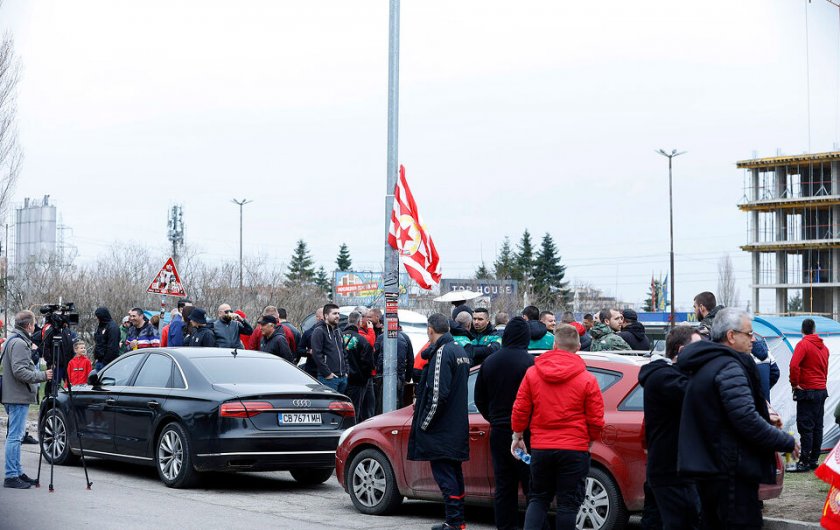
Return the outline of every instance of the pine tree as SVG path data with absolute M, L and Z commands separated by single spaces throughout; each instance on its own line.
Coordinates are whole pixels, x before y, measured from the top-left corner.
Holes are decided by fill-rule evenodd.
M 332 285 L 323 266 L 320 266 L 318 270 L 316 275 L 313 282 L 327 294 L 331 294 L 332 289 Z
M 336 264 L 339 271 L 347 271 L 351 270 L 352 262 L 350 255 L 349 250 L 346 243 L 342 243 L 340 247 L 339 253 L 336 260 Z
M 302 240 L 298 240 L 289 265 L 288 266 L 287 277 L 288 281 L 296 283 L 304 283 L 313 281 L 315 277 L 315 272 L 307 244 Z
M 659 311 L 658 305 L 660 302 L 659 297 L 663 295 L 663 290 L 662 281 L 658 280 L 654 280 L 653 284 L 653 288 L 656 292 L 654 293 L 651 287 L 648 288 L 647 298 L 644 300 L 643 309 L 644 311 L 651 312 Z M 654 306 L 653 300 L 655 294 L 656 300 L 656 306 Z
M 514 279 L 516 271 L 516 258 L 511 249 L 509 238 L 506 236 L 498 256 L 494 264 L 494 268 L 495 278 L 499 280 Z
M 533 276 L 532 287 L 538 305 L 554 308 L 566 307 L 572 295 L 567 287 L 568 283 L 563 281 L 566 267 L 560 263 L 561 258 L 557 253 L 557 248 L 550 234 L 546 233 L 542 239 L 541 246 L 533 261 Z
M 475 273 L 475 280 L 492 279 L 493 276 L 488 269 L 483 261 L 477 269 Z
M 525 282 L 528 289 L 530 283 L 534 276 L 534 256 L 532 238 L 527 228 L 523 233 L 522 237 L 517 247 L 516 260 L 516 270 L 514 278 Z

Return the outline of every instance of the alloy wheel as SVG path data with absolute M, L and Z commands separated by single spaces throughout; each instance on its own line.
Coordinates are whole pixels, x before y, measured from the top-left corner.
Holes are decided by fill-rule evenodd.
M 175 480 L 180 474 L 184 459 L 183 443 L 178 433 L 173 430 L 167 430 L 161 438 L 158 450 L 158 462 L 162 475 L 168 480 Z
M 372 458 L 366 458 L 357 465 L 353 473 L 352 486 L 355 495 L 361 504 L 368 507 L 373 507 L 379 504 L 382 500 L 385 494 L 386 488 L 386 479 L 384 470 L 378 461 Z
M 67 440 L 67 434 L 65 425 L 61 417 L 55 414 L 49 414 L 46 418 L 44 424 L 43 445 L 44 451 L 50 458 L 53 461 L 57 460 L 64 452 Z
M 593 479 L 592 477 L 587 477 L 586 482 L 585 497 L 577 516 L 576 525 L 578 530 L 599 530 L 603 528 L 610 514 L 610 503 L 607 490 L 601 482 Z

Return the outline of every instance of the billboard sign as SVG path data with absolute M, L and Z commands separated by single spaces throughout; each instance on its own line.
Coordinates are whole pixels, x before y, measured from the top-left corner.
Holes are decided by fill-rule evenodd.
M 374 272 L 334 271 L 334 302 L 341 306 L 365 306 L 382 305 L 383 301 L 384 282 L 382 273 Z M 399 280 L 399 303 L 403 305 L 407 304 L 407 289 L 409 278 L 407 273 L 401 273 Z
M 484 279 L 480 280 L 472 279 L 443 279 L 441 282 L 441 295 L 451 291 L 459 291 L 468 290 L 479 293 L 483 296 L 489 297 L 491 301 L 501 297 L 516 297 L 518 293 L 518 281 L 514 280 L 500 280 Z

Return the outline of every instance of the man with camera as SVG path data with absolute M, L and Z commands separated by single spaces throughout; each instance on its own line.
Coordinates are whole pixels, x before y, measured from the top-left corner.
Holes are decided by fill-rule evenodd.
M 36 369 L 32 361 L 32 352 L 33 348 L 32 335 L 35 329 L 35 314 L 27 310 L 16 313 L 14 330 L 4 345 L 2 356 L 3 379 L 0 397 L 8 416 L 8 429 L 5 447 L 5 473 L 4 488 L 26 489 L 36 482 L 23 473 L 20 460 L 20 448 L 30 404 L 36 402 L 39 383 L 51 380 L 53 376 L 53 370 L 41 372 Z

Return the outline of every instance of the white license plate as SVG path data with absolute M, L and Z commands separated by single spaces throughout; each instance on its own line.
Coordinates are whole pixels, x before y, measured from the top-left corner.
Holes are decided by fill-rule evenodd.
M 280 413 L 278 416 L 279 425 L 320 425 L 322 421 L 320 413 Z

